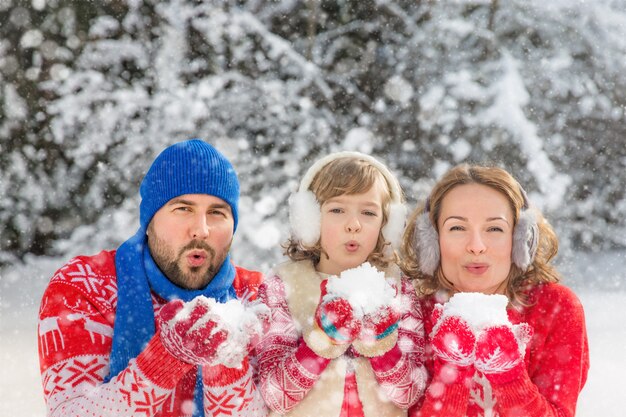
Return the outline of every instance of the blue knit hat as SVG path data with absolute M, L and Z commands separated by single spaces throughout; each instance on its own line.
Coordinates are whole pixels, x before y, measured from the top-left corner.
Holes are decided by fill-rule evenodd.
M 154 161 L 146 174 L 140 186 L 141 201 L 140 206 L 140 223 L 143 229 L 147 230 L 148 225 L 155 213 L 170 200 L 183 194 L 206 194 L 218 197 L 230 205 L 234 221 L 234 230 L 236 230 L 238 218 L 239 182 L 235 171 L 232 165 L 221 153 L 208 143 L 198 139 L 193 139 L 173 144 L 161 152 Z

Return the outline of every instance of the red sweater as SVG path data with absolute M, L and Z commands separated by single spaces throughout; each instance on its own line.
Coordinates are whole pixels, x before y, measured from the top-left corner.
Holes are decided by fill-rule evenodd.
M 508 308 L 509 320 L 514 324 L 525 322 L 533 328 L 534 334 L 526 349 L 525 358 L 526 370 L 518 379 L 505 384 L 492 385 L 477 370 L 469 387 L 462 382 L 446 385 L 443 394 L 428 391 L 422 402 L 412 408 L 410 416 L 417 417 L 443 416 L 450 417 L 458 416 L 541 417 L 555 416 L 564 417 L 574 417 L 578 396 L 585 383 L 589 366 L 589 350 L 582 304 L 570 289 L 560 284 L 544 284 L 535 287 L 529 291 L 529 306 L 519 311 Z M 421 301 L 425 323 L 425 334 L 430 335 L 434 324 L 429 320 L 435 303 L 432 296 Z M 429 355 L 426 364 L 431 377 L 433 373 L 433 357 Z
M 193 409 L 193 393 L 197 367 L 180 361 L 168 353 L 155 334 L 142 352 L 121 373 L 106 383 L 102 382 L 108 373 L 117 299 L 117 281 L 115 267 L 115 251 L 104 251 L 94 256 L 81 256 L 71 260 L 54 274 L 43 296 L 39 316 L 39 355 L 47 415 L 60 417 L 139 416 L 151 417 L 190 416 Z M 253 380 L 253 370 L 246 360 L 240 370 L 218 366 L 203 368 L 204 388 L 205 416 L 266 416 L 267 410 Z M 237 267 L 234 287 L 239 297 L 246 291 L 255 297 L 262 274 Z M 153 305 L 156 313 L 164 301 L 152 294 Z

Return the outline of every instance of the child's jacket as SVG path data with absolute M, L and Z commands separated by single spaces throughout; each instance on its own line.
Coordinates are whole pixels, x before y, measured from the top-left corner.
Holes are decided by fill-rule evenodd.
M 368 349 L 357 349 L 353 346 L 343 353 L 343 348 L 330 344 L 325 345 L 316 339 L 313 323 L 315 311 L 320 299 L 320 284 L 327 276 L 316 271 L 310 261 L 293 262 L 289 261 L 277 267 L 275 271 L 269 274 L 259 289 L 259 298 L 268 305 L 271 311 L 269 326 L 257 348 L 261 393 L 274 415 L 342 417 L 363 416 L 367 417 L 406 416 L 408 407 L 415 403 L 423 393 L 426 377 L 422 362 L 424 339 L 422 319 L 413 287 L 407 279 L 401 278 L 399 269 L 394 265 L 385 275 L 395 278 L 405 312 L 397 330 Z

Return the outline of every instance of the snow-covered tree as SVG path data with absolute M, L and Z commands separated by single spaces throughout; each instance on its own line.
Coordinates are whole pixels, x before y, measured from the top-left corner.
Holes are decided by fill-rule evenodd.
M 98 2 L 13 1 L 0 8 L 0 29 L 0 87 L 3 91 L 0 109 L 0 222 L 4 229 L 0 243 L 0 262 L 11 262 L 24 253 L 77 252 L 115 246 L 129 235 L 137 214 L 137 185 L 151 160 L 165 145 L 194 136 L 211 141 L 235 163 L 242 183 L 241 222 L 235 256 L 245 265 L 266 266 L 277 259 L 286 233 L 286 199 L 311 161 L 332 150 L 354 149 L 379 156 L 399 174 L 411 203 L 423 198 L 433 180 L 452 165 L 465 161 L 503 165 L 519 177 L 535 203 L 556 223 L 563 243 L 597 249 L 625 245 L 626 220 L 624 122 L 625 82 L 623 78 L 626 18 L 625 1 L 470 0 L 466 1 L 308 0 L 191 1 L 121 0 Z

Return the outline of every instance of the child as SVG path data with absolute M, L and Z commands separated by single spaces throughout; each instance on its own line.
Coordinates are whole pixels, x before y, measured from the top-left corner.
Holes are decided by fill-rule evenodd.
M 398 181 L 384 165 L 372 157 L 356 152 L 340 152 L 323 157 L 311 167 L 302 180 L 299 190 L 290 200 L 290 216 L 292 231 L 286 252 L 291 260 L 278 266 L 267 278 L 259 289 L 259 297 L 270 307 L 271 315 L 267 331 L 257 346 L 259 368 L 260 390 L 273 415 L 341 417 L 354 416 L 406 416 L 408 408 L 418 400 L 424 389 L 426 376 L 421 359 L 423 352 L 423 332 L 422 321 L 413 287 L 401 274 L 395 263 L 395 249 L 400 243 L 406 213 Z M 384 271 L 386 277 L 393 280 L 402 312 L 390 305 L 381 306 L 375 313 L 361 317 L 346 298 L 335 295 L 327 288 L 330 278 L 367 262 Z

